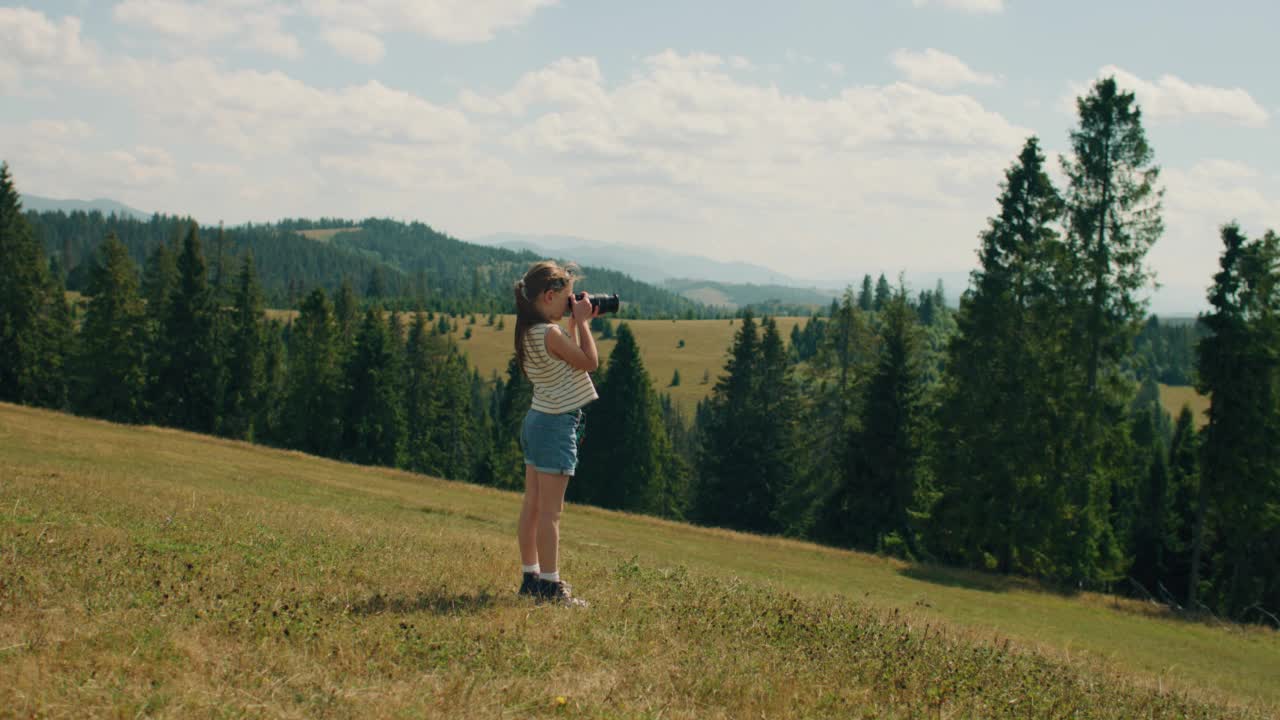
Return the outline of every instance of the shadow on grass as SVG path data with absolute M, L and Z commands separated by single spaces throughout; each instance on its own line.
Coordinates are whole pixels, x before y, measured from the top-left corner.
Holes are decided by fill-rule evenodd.
M 428 515 L 437 515 L 445 517 L 455 517 L 483 524 L 492 525 L 501 525 L 496 519 L 482 517 L 468 513 L 461 513 L 450 509 L 427 506 L 415 508 L 421 512 Z
M 1045 589 L 1017 578 L 937 565 L 924 564 L 905 567 L 899 570 L 900 575 L 917 580 L 934 584 L 986 592 L 1006 592 L 1016 589 L 1043 591 Z
M 388 613 L 401 614 L 428 613 L 441 615 L 467 614 L 480 612 L 494 606 L 497 597 L 493 594 L 484 590 L 474 593 L 451 593 L 439 590 L 418 593 L 412 597 L 405 595 L 387 596 L 377 593 L 364 600 L 352 604 L 350 610 L 352 614 L 366 616 Z

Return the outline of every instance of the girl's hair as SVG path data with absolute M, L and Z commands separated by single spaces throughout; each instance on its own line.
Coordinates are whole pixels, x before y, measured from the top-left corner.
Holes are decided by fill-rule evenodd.
M 520 369 L 524 373 L 526 356 L 524 340 L 529 329 L 535 325 L 546 321 L 537 307 L 536 300 L 543 293 L 549 290 L 556 291 L 581 278 L 577 273 L 577 266 L 571 263 L 563 267 L 553 261 L 534 262 L 521 280 L 517 281 L 514 287 L 517 312 L 515 335 L 515 352 Z

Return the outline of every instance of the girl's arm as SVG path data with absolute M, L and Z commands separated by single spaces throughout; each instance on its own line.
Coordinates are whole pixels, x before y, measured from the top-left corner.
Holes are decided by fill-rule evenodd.
M 598 307 L 592 306 L 587 297 L 580 301 L 573 300 L 573 314 L 570 321 L 570 333 L 567 337 L 554 323 L 546 334 L 546 345 L 548 352 L 577 369 L 593 373 L 599 366 L 597 347 L 589 328 L 589 321 L 598 314 Z

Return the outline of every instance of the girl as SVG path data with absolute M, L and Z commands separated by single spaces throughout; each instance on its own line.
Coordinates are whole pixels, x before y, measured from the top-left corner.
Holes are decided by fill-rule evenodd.
M 533 386 L 532 405 L 522 425 L 521 441 L 526 467 L 523 505 L 519 520 L 518 535 L 523 571 L 519 594 L 584 608 L 588 603 L 572 596 L 571 587 L 561 580 L 558 571 L 559 523 L 568 482 L 576 470 L 578 443 L 582 434 L 582 407 L 599 397 L 588 373 L 598 369 L 598 355 L 588 322 L 599 313 L 586 296 L 580 301 L 573 295 L 573 265 L 566 268 L 550 261 L 536 262 L 515 286 L 517 313 L 514 347 L 519 365 Z M 557 323 L 571 310 L 571 319 L 567 335 Z

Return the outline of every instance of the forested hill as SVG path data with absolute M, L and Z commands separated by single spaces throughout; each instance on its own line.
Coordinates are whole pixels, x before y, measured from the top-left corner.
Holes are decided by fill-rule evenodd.
M 407 308 L 421 302 L 426 308 L 456 312 L 510 311 L 512 284 L 538 255 L 466 243 L 439 232 L 424 224 L 372 218 L 357 223 L 339 219 L 293 220 L 267 224 L 201 228 L 213 279 L 232 275 L 236 256 L 252 251 L 268 304 L 283 307 L 294 307 L 310 288 L 321 287 L 332 293 L 346 280 L 367 299 L 378 299 L 389 305 Z M 68 290 L 84 290 L 95 249 L 110 232 L 118 236 L 140 267 L 161 243 L 177 244 L 191 219 L 157 214 L 144 221 L 96 212 L 47 211 L 26 213 L 46 252 L 66 276 Z M 617 292 L 626 302 L 626 315 L 634 317 L 706 317 L 712 311 L 698 303 L 606 268 L 584 267 L 585 280 L 577 287 L 592 292 Z M 303 231 L 344 228 L 345 232 L 303 235 Z

